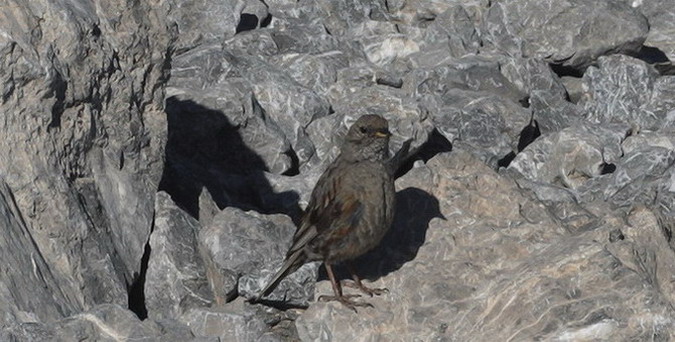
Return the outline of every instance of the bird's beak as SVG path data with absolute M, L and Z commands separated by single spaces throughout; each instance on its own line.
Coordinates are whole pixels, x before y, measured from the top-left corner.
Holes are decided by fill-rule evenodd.
M 375 134 L 376 137 L 383 138 L 390 136 L 392 134 L 388 131 L 376 131 Z

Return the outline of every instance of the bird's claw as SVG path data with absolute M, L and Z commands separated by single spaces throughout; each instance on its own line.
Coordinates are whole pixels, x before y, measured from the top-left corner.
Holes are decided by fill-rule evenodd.
M 374 295 L 380 295 L 391 292 L 386 288 L 369 288 L 361 284 L 354 282 L 346 282 L 343 284 L 346 288 L 347 287 L 358 289 L 360 290 L 371 297 Z
M 335 296 L 323 295 L 319 296 L 318 300 L 321 301 L 338 301 L 341 299 L 345 299 L 356 298 L 361 297 L 361 295 L 355 294 L 347 294 L 349 295 Z
M 319 301 L 338 301 L 346 307 L 352 310 L 358 314 L 356 307 L 375 307 L 371 304 L 366 302 L 357 302 L 350 299 L 355 298 L 361 297 L 361 295 L 353 295 L 331 296 L 323 295 L 318 298 Z

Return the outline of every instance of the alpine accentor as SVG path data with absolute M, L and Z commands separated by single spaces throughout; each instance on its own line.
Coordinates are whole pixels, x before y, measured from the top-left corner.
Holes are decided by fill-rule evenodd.
M 391 225 L 394 214 L 394 198 L 395 192 L 393 176 L 387 164 L 389 136 L 388 122 L 379 115 L 363 115 L 351 126 L 342 145 L 340 155 L 329 165 L 318 181 L 313 191 L 308 205 L 282 267 L 258 296 L 258 298 L 269 294 L 285 276 L 295 271 L 306 262 L 323 260 L 334 291 L 335 296 L 321 296 L 318 300 L 337 300 L 353 310 L 357 306 L 371 306 L 366 303 L 355 302 L 351 300 L 356 295 L 343 295 L 340 282 L 336 279 L 331 265 L 345 261 L 354 281 L 353 286 L 370 295 L 383 293 L 387 289 L 371 289 L 364 286 L 348 262 L 364 254 L 377 246 Z

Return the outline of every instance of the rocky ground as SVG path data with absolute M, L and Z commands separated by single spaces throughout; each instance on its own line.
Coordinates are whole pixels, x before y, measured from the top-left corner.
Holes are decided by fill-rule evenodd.
M 201 2 L 181 0 L 107 1 L 5 0 L 0 6 L 0 292 L 0 341 L 534 341 L 675 341 L 675 71 L 675 9 L 669 0 L 378 0 L 225 0 Z M 256 305 L 247 302 L 280 265 L 299 216 L 320 173 L 337 152 L 346 127 L 364 113 L 382 114 L 389 120 L 394 136 L 390 148 L 397 170 L 397 217 L 382 245 L 356 262 L 370 286 L 390 288 L 389 294 L 365 299 L 375 306 L 355 313 L 336 303 L 316 302 L 317 295 L 332 292 L 319 264 L 307 264 Z

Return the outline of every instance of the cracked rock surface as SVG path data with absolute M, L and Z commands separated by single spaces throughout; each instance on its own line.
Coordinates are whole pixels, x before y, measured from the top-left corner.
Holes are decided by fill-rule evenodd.
M 494 341 L 675 341 L 675 268 L 675 66 L 675 10 L 670 0 L 445 0 L 227 0 L 199 2 L 179 0 L 121 1 L 6 0 L 0 18 L 0 341 Z M 337 303 L 316 300 L 333 292 L 322 265 L 311 262 L 292 274 L 258 304 L 249 302 L 280 266 L 317 178 L 337 155 L 346 130 L 359 116 L 372 113 L 387 117 L 393 135 L 389 151 L 397 189 L 396 221 L 379 246 L 354 262 L 367 287 L 388 287 L 388 294 L 357 299 L 373 304 L 355 313 Z M 338 265 L 337 276 L 346 280 L 348 272 Z

